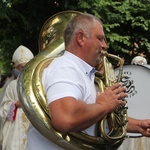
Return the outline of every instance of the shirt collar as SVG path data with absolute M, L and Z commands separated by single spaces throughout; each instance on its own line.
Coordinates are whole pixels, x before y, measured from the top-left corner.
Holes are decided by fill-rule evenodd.
M 74 60 L 82 71 L 88 76 L 91 78 L 91 76 L 93 76 L 94 75 L 96 71 L 94 67 L 91 66 L 87 63 L 75 55 L 67 51 L 65 51 L 64 55 L 65 55 L 70 59 Z

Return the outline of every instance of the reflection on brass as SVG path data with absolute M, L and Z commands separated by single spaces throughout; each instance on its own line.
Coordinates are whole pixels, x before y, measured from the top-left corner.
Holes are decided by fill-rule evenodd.
M 86 134 L 82 132 L 78 133 L 60 133 L 53 127 L 49 113 L 48 108 L 46 101 L 46 97 L 42 86 L 41 79 L 42 73 L 44 69 L 48 66 L 55 57 L 58 57 L 64 53 L 64 48 L 63 31 L 68 21 L 73 17 L 82 12 L 72 11 L 65 11 L 57 14 L 51 17 L 46 21 L 41 30 L 38 43 L 39 45 L 39 54 L 34 57 L 24 68 L 21 73 L 18 80 L 18 85 L 17 87 L 19 99 L 23 109 L 26 115 L 35 128 L 44 136 L 48 139 L 64 149 L 68 150 L 72 149 L 73 150 L 96 150 L 100 149 L 104 150 L 109 148 L 114 149 L 120 146 L 125 136 L 126 132 L 126 122 L 127 124 L 126 115 L 126 110 L 124 107 L 120 107 L 110 114 L 107 115 L 101 122 L 97 123 L 97 133 L 100 133 L 96 136 L 91 136 Z M 103 53 L 103 63 L 104 75 L 96 75 L 95 82 L 95 86 L 97 86 L 101 92 L 108 86 L 110 86 L 110 79 L 112 85 L 117 81 L 112 81 L 114 78 L 113 70 L 110 66 L 110 63 L 108 62 L 106 57 L 112 57 L 120 61 L 121 63 L 121 59 L 113 55 Z M 112 127 L 109 133 L 105 133 L 105 121 L 110 119 Z M 110 77 L 110 72 L 113 74 Z

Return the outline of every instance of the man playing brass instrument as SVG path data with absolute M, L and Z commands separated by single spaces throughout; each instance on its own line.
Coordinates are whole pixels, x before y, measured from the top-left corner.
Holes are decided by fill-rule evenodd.
M 115 84 L 107 88 L 103 93 L 97 94 L 94 83 L 95 71 L 95 66 L 101 62 L 101 58 L 100 53 L 106 46 L 105 40 L 105 36 L 102 23 L 99 19 L 92 15 L 88 14 L 78 14 L 68 23 L 64 31 L 65 49 L 66 50 L 63 56 L 57 58 L 45 69 L 43 73 L 42 80 L 43 86 L 46 93 L 47 101 L 52 122 L 54 126 L 58 131 L 63 132 L 77 132 L 82 131 L 87 134 L 95 136 L 95 124 L 100 120 L 107 114 L 113 111 L 120 105 L 126 105 L 126 102 L 121 100 L 125 98 L 128 95 L 125 92 L 126 88 L 119 83 L 115 83 Z M 62 149 L 44 137 L 32 126 L 30 126 L 28 134 L 27 150 L 58 150 Z M 128 132 L 135 132 L 140 133 L 144 136 L 150 137 L 150 120 L 139 120 L 131 118 L 128 118 L 128 124 L 127 128 Z

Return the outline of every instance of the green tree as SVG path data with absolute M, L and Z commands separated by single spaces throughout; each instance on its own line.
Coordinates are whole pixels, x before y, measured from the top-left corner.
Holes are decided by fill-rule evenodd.
M 88 1 L 90 0 L 84 1 L 85 0 L 81 1 L 80 2 L 80 6 L 84 11 L 89 12 L 97 16 L 103 21 L 105 30 L 106 32 L 106 36 L 108 43 L 108 50 L 112 53 L 125 57 L 127 65 L 128 64 L 130 64 L 131 59 L 136 55 L 137 55 L 142 52 L 144 52 L 147 57 L 147 58 L 149 62 L 150 42 L 149 44 L 150 38 L 150 18 L 149 20 L 150 14 L 149 10 L 150 8 L 150 0 L 133 0 L 135 1 L 127 0 L 96 0 Z M 138 53 L 135 53 L 135 49 L 136 51 Z
M 61 11 L 59 7 L 55 1 L 47 0 L 43 1 L 43 0 L 36 1 L 36 0 L 4 0 L 0 2 L 1 15 L 0 13 L 0 52 L 0 67 L 2 68 L 3 72 L 9 72 L 12 58 L 12 55 L 15 49 L 21 44 L 29 48 L 36 55 L 38 52 L 38 36 L 41 28 L 45 21 L 52 15 L 60 11 Z
M 43 0 L 2 0 L 0 3 L 0 10 L 1 8 L 0 17 L 0 66 L 4 72 L 8 72 L 10 70 L 11 58 L 14 51 L 20 44 L 24 45 L 33 51 L 35 55 L 39 52 L 38 47 L 38 38 L 41 28 L 46 20 L 55 13 L 66 10 L 76 10 L 81 12 L 85 12 L 93 14 L 100 18 L 103 22 L 107 40 L 108 44 L 108 51 L 115 54 L 125 58 L 128 65 L 133 57 L 139 53 L 144 52 L 147 57 L 148 61 L 150 61 L 149 58 L 150 46 L 149 42 L 150 38 L 150 29 L 149 31 L 150 23 L 150 18 L 149 20 L 150 12 L 150 0 L 106 0 L 70 0 Z M 133 53 L 136 49 L 137 53 Z

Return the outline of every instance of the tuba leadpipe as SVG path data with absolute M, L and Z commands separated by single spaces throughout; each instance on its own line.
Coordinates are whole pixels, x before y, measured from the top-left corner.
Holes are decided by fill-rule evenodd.
M 125 106 L 120 105 L 119 107 L 115 109 L 112 113 L 106 115 L 100 122 L 98 126 L 100 129 L 100 133 L 107 141 L 111 141 L 124 140 L 124 139 L 126 135 L 127 121 L 128 123 L 127 114 L 127 107 Z M 99 69 L 96 73 L 95 82 L 98 85 L 100 93 L 104 92 L 107 87 L 111 86 L 117 82 L 120 82 L 122 77 L 123 66 L 124 62 L 123 59 L 115 55 L 113 55 L 104 50 L 101 52 L 102 58 L 102 63 L 103 67 L 104 75 L 102 75 L 99 73 Z M 117 60 L 120 66 L 119 67 L 119 71 L 117 77 L 115 75 L 114 70 L 112 65 L 108 60 L 109 57 L 115 59 L 113 60 Z M 105 121 L 107 121 L 107 118 L 111 119 L 112 122 L 111 129 L 108 134 L 107 132 L 106 134 L 105 127 Z M 124 101 L 125 101 L 125 99 L 121 99 Z

